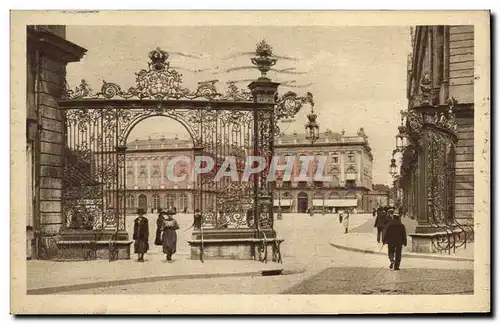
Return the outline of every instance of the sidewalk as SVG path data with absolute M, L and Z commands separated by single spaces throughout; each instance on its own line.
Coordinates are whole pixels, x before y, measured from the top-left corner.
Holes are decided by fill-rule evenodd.
M 128 260 L 119 260 L 112 262 L 105 260 L 84 261 L 76 262 L 61 262 L 34 260 L 27 263 L 27 286 L 28 294 L 49 294 L 84 289 L 104 287 L 134 283 L 201 278 L 239 276 L 262 276 L 262 271 L 275 270 L 283 270 L 283 274 L 299 273 L 305 271 L 302 266 L 287 262 L 282 264 L 270 261 L 266 263 L 250 260 L 207 260 L 203 263 L 199 260 L 190 260 L 187 255 L 175 255 L 173 264 L 166 262 L 163 253 L 153 252 L 146 255 L 144 263 L 137 263 L 135 258 Z
M 371 219 L 358 226 L 352 228 L 348 234 L 336 235 L 329 243 L 336 248 L 349 251 L 370 254 L 374 254 L 387 255 L 387 244 L 382 247 L 381 243 L 377 243 L 376 239 L 377 235 L 377 231 L 373 226 L 374 219 Z M 474 243 L 468 243 L 465 249 L 462 247 L 458 248 L 453 254 L 453 250 L 449 255 L 447 252 L 435 253 L 417 253 L 411 252 L 411 237 L 408 235 L 408 246 L 403 248 L 403 252 L 404 258 L 408 258 L 431 259 L 451 261 L 463 261 L 474 262 Z M 403 219 L 403 223 L 405 224 L 408 233 L 412 233 L 417 222 L 407 219 Z

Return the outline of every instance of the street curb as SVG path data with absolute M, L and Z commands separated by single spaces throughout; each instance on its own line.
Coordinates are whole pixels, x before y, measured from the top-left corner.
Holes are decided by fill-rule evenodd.
M 436 255 L 432 255 L 409 253 L 405 253 L 403 258 L 422 259 L 428 259 L 446 261 L 454 261 L 458 262 L 463 261 L 470 262 L 474 262 L 474 258 L 454 257 L 447 257 Z M 354 252 L 362 253 L 367 254 L 386 255 L 386 253 L 382 252 L 356 248 L 346 246 L 330 242 L 330 245 L 338 249 Z
M 48 287 L 31 289 L 27 289 L 27 295 L 37 295 L 54 294 L 74 291 L 87 289 L 104 288 L 140 283 L 149 283 L 153 282 L 177 280 L 196 279 L 221 278 L 228 277 L 264 276 L 263 272 L 268 271 L 269 273 L 270 269 L 265 269 L 258 271 L 235 273 L 212 273 L 180 275 L 155 276 L 139 278 L 122 279 L 103 281 L 85 283 L 77 284 Z M 302 273 L 306 271 L 306 269 L 286 269 L 279 267 L 270 270 L 282 270 L 281 275 L 288 275 Z

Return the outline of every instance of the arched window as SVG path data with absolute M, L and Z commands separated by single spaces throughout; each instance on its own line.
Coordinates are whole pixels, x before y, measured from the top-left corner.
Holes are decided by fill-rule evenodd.
M 135 197 L 131 194 L 130 193 L 127 197 L 126 202 L 127 208 L 131 209 L 135 207 Z
M 332 192 L 331 194 L 330 192 L 329 199 L 339 199 L 340 197 L 339 193 L 335 192 Z
M 290 193 L 291 192 L 284 192 L 282 197 L 287 199 L 291 199 L 292 197 Z
M 313 195 L 313 199 L 322 199 L 323 197 L 323 193 L 321 192 L 315 192 Z
M 161 206 L 160 196 L 158 194 L 154 194 L 152 197 L 153 201 L 153 208 L 155 209 L 159 209 Z

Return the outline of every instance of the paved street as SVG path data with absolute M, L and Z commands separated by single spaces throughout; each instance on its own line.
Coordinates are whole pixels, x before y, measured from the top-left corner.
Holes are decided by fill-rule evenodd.
M 283 214 L 283 220 L 276 221 L 276 228 L 280 236 L 286 240 L 283 246 L 283 269 L 292 264 L 296 269 L 304 267 L 306 271 L 299 271 L 289 274 L 265 277 L 256 275 L 190 278 L 174 278 L 151 282 L 138 282 L 127 284 L 65 292 L 71 294 L 208 294 L 278 294 L 282 293 L 293 294 L 426 294 L 473 293 L 473 262 L 467 262 L 421 259 L 403 259 L 401 266 L 402 270 L 398 272 L 389 270 L 387 257 L 380 255 L 373 255 L 347 251 L 334 248 L 329 243 L 335 235 L 352 235 L 343 233 L 336 215 L 316 215 L 312 217 L 305 214 Z M 177 256 L 178 264 L 185 262 L 186 267 L 197 264 L 187 260 L 188 256 L 185 241 L 189 234 L 179 236 L 179 251 L 186 251 Z M 367 214 L 351 214 L 351 224 L 353 228 L 360 225 L 364 226 L 371 221 L 372 216 Z M 162 253 L 154 252 L 149 255 L 150 262 L 144 265 L 148 267 L 163 267 Z M 186 228 L 191 217 L 179 215 L 182 228 Z M 245 261 L 228 261 L 227 267 L 235 267 L 246 264 Z

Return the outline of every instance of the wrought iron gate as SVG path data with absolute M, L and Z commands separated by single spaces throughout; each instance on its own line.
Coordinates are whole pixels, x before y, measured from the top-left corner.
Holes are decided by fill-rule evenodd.
M 149 53 L 150 61 L 147 68 L 136 73 L 136 85 L 125 91 L 117 84 L 105 82 L 96 94 L 84 80 L 73 90 L 67 89 L 59 105 L 65 112 L 67 126 L 63 199 L 63 212 L 66 227 L 102 231 L 108 229 L 118 232 L 125 230 L 126 194 L 126 148 L 128 135 L 135 125 L 152 116 L 166 116 L 178 121 L 186 128 L 194 144 L 193 156 L 210 156 L 217 162 L 210 173 L 198 175 L 194 180 L 194 209 L 202 210 L 204 227 L 219 228 L 250 227 L 273 228 L 272 201 L 273 185 L 266 180 L 267 170 L 273 154 L 274 137 L 279 131 L 277 125 L 278 119 L 295 115 L 305 103 L 313 104 L 312 94 L 300 98 L 291 91 L 280 97 L 275 93 L 265 94 L 271 97 L 263 101 L 257 93 L 239 90 L 233 82 L 224 94 L 219 93 L 215 87 L 216 81 L 200 82 L 195 92 L 183 87 L 181 74 L 169 67 L 168 53 L 158 48 Z M 263 172 L 253 177 L 251 181 L 223 178 L 218 182 L 215 176 L 228 157 L 232 157 L 240 177 L 249 156 L 263 156 L 267 162 Z M 264 75 L 277 60 L 271 58 L 272 50 L 265 42 L 261 42 L 252 61 L 262 73 L 261 81 L 272 82 Z

